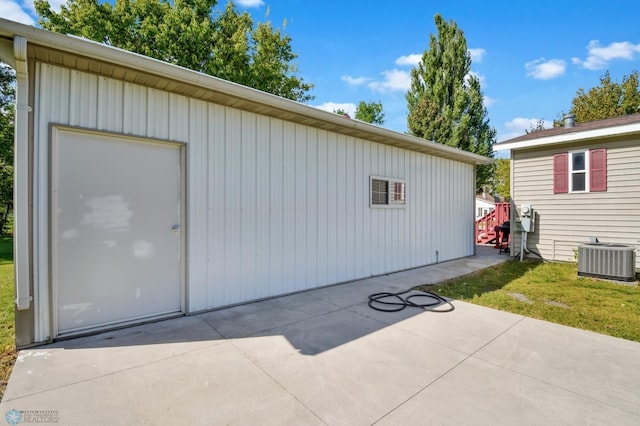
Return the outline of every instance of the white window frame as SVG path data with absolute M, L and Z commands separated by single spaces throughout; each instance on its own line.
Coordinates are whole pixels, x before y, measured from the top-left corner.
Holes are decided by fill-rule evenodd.
M 369 196 L 370 208 L 405 208 L 407 203 L 407 187 L 405 179 L 393 178 L 370 175 Z M 387 187 L 388 191 L 387 196 L 387 203 L 383 204 L 373 203 L 373 181 L 376 180 L 387 181 Z M 403 189 L 402 196 L 401 200 L 391 200 L 391 194 L 388 189 L 397 183 L 402 184 Z
M 586 193 L 590 192 L 590 157 L 589 150 L 579 150 L 569 151 L 568 166 L 569 193 Z M 574 190 L 573 185 L 573 176 L 578 173 L 585 173 L 585 190 Z M 584 170 L 573 171 L 573 158 L 574 154 L 584 154 L 585 166 Z

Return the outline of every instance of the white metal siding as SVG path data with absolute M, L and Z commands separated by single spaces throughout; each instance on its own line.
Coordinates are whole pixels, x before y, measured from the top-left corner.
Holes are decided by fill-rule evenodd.
M 474 166 L 468 164 L 393 147 L 160 91 L 49 65 L 39 65 L 36 70 L 40 106 L 36 110 L 35 193 L 39 204 L 36 216 L 38 259 L 36 282 L 41 305 L 47 306 L 48 270 L 47 258 L 48 154 L 48 129 L 50 123 L 65 124 L 187 143 L 187 266 L 188 310 L 192 312 L 433 263 L 473 255 Z M 405 179 L 407 186 L 407 202 L 405 208 L 369 208 L 369 179 L 371 175 Z M 41 332 L 36 338 L 41 341 L 48 328 L 44 307 L 40 310 Z
M 575 261 L 575 251 L 578 245 L 586 241 L 591 237 L 597 237 L 600 241 L 627 244 L 640 248 L 640 166 L 640 139 L 607 141 L 585 145 L 530 151 L 516 151 L 513 157 L 512 194 L 515 205 L 532 204 L 536 212 L 536 231 L 528 236 L 528 246 L 548 260 Z M 554 154 L 574 149 L 607 148 L 607 192 L 553 194 L 553 168 L 552 159 Z M 520 235 L 514 234 L 513 253 L 519 253 Z M 636 267 L 640 269 L 640 256 L 637 256 Z

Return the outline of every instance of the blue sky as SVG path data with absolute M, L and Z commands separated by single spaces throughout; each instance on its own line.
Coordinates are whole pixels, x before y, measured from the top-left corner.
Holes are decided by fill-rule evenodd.
M 569 109 L 578 88 L 588 89 L 599 84 L 599 79 L 608 69 L 614 81 L 621 82 L 623 77 L 640 68 L 640 4 L 637 0 L 583 1 L 449 1 L 385 1 L 235 0 L 239 8 L 248 10 L 256 21 L 271 20 L 274 26 L 282 28 L 291 37 L 293 50 L 298 54 L 299 76 L 315 85 L 311 105 L 331 111 L 338 108 L 353 112 L 358 101 L 381 101 L 386 115 L 384 127 L 405 133 L 407 112 L 405 95 L 410 83 L 410 71 L 428 47 L 429 35 L 436 32 L 433 16 L 438 12 L 447 20 L 454 20 L 464 32 L 472 58 L 472 71 L 480 78 L 490 123 L 498 131 L 497 140 L 502 141 L 522 134 L 541 118 L 549 128 L 560 113 Z M 3 17 L 29 24 L 36 24 L 31 0 L 0 0 L 0 10 Z M 48 0 L 56 7 L 60 0 Z

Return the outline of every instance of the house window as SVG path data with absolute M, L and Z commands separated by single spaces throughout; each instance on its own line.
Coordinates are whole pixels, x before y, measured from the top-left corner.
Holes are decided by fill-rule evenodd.
M 569 179 L 570 185 L 569 192 L 586 192 L 588 185 L 588 180 L 587 165 L 589 153 L 588 151 L 577 151 L 575 152 L 570 152 L 570 181 Z
M 390 206 L 393 207 L 401 207 L 405 205 L 406 199 L 406 183 L 399 179 L 394 179 L 378 177 L 371 177 L 370 182 L 371 193 L 370 202 L 371 206 L 380 207 Z
M 592 149 L 560 153 L 553 156 L 553 179 L 554 193 L 577 193 L 607 191 L 607 162 L 606 149 Z

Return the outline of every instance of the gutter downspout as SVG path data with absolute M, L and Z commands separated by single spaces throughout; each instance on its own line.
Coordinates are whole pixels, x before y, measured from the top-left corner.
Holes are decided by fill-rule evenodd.
M 33 298 L 30 294 L 29 253 L 29 247 L 30 235 L 28 221 L 29 214 L 28 179 L 29 162 L 28 155 L 28 131 L 29 113 L 32 109 L 28 104 L 29 85 L 28 81 L 27 44 L 26 38 L 19 36 L 14 36 L 13 43 L 15 60 L 16 86 L 15 132 L 14 141 L 14 247 L 16 306 L 18 310 L 29 310 Z

